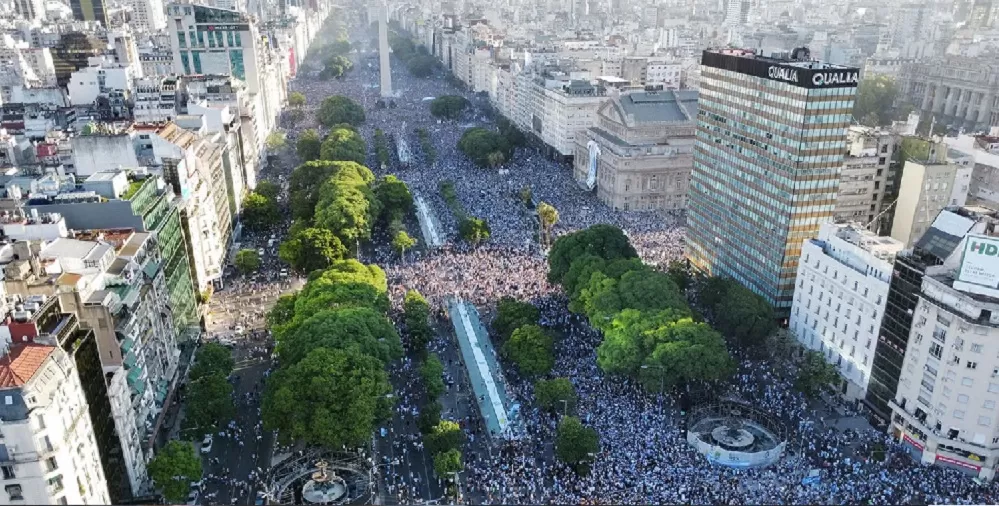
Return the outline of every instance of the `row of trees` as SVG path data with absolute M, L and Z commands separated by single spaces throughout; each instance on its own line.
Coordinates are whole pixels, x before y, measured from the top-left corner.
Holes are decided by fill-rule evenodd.
M 409 36 L 402 30 L 389 33 L 389 44 L 394 55 L 404 63 L 412 76 L 419 78 L 425 78 L 430 76 L 437 66 L 437 61 L 429 52 L 426 46 L 422 45 L 416 45 Z
M 541 313 L 533 304 L 508 297 L 502 297 L 497 304 L 497 315 L 492 324 L 494 333 L 502 344 L 501 349 L 503 356 L 515 364 L 519 372 L 525 376 L 540 376 L 549 373 L 554 365 L 554 341 L 551 335 L 537 324 Z
M 234 369 L 235 363 L 230 350 L 216 343 L 207 343 L 199 349 L 189 373 L 186 387 L 187 397 L 184 418 L 185 433 L 197 437 L 215 432 L 217 428 L 225 426 L 236 412 L 232 394 L 233 388 L 227 379 Z M 202 475 L 202 462 L 192 443 L 187 441 L 172 441 L 159 450 L 148 466 L 149 475 L 156 487 L 169 502 L 180 503 L 186 499 L 190 489 L 190 483 L 200 480 Z
M 374 135 L 375 153 L 377 162 L 382 169 L 385 169 L 390 161 L 390 156 L 387 139 L 384 133 L 381 129 L 376 129 Z
M 419 143 L 427 164 L 433 164 L 436 159 L 436 150 L 425 128 L 417 128 L 415 131 Z
M 261 181 L 256 188 L 245 196 L 242 205 L 242 222 L 248 229 L 256 231 L 263 231 L 275 225 L 281 221 L 281 214 L 277 200 L 280 189 L 277 184 L 267 181 Z
M 468 215 L 463 206 L 458 199 L 456 190 L 452 181 L 442 181 L 439 187 L 442 196 L 452 213 L 458 220 L 459 230 L 459 234 L 463 240 L 474 245 L 478 244 L 488 239 L 491 235 L 491 230 L 486 219 Z
M 354 260 L 335 261 L 326 271 L 314 272 L 303 289 L 298 294 L 281 296 L 267 317 L 268 325 L 276 340 L 280 366 L 268 379 L 263 400 L 263 420 L 267 430 L 278 430 L 282 441 L 297 441 L 333 448 L 360 446 L 368 442 L 376 424 L 390 416 L 391 400 L 388 394 L 392 391 L 385 366 L 403 355 L 403 348 L 398 334 L 386 315 L 389 307 L 385 274 L 377 265 L 366 265 Z
M 470 159 L 479 166 L 484 167 L 496 168 L 512 158 L 514 148 L 502 134 L 485 128 L 474 127 L 465 130 L 458 142 L 458 148 Z
M 639 260 L 636 252 L 620 229 L 609 225 L 597 225 L 585 230 L 563 236 L 556 240 L 549 254 L 549 280 L 561 284 L 570 298 L 570 311 L 586 315 L 591 325 L 603 331 L 605 337 L 597 350 L 598 364 L 605 372 L 635 377 L 651 390 L 665 389 L 693 381 L 711 381 L 727 377 L 734 369 L 734 362 L 729 355 L 724 338 L 707 324 L 695 317 L 679 287 L 669 275 L 650 269 Z

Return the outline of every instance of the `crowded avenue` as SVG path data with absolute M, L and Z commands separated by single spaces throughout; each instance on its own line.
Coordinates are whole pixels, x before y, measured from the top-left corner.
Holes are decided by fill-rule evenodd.
M 408 184 L 413 194 L 425 200 L 445 236 L 445 245 L 433 250 L 420 245 L 403 258 L 384 243 L 362 251 L 360 261 L 382 265 L 387 275 L 392 306 L 398 309 L 407 290 L 418 289 L 439 316 L 448 297 L 459 297 L 475 305 L 487 321 L 501 296 L 530 301 L 541 310 L 541 325 L 557 336 L 553 376 L 569 377 L 579 396 L 576 414 L 600 435 L 600 449 L 587 472 L 580 473 L 553 458 L 557 416 L 534 407 L 533 383 L 505 370 L 507 395 L 519 405 L 527 436 L 504 444 L 488 442 L 455 338 L 446 318 L 436 318 L 429 350 L 441 357 L 447 385 L 441 417 L 459 422 L 465 434 L 464 469 L 458 476 L 461 503 L 479 504 L 994 504 L 998 499 L 995 485 L 980 485 L 956 470 L 919 466 L 889 434 L 870 425 L 856 407 L 833 400 L 809 401 L 792 386 L 793 370 L 779 357 L 760 358 L 734 352 L 739 368 L 734 380 L 720 396 L 757 406 L 782 421 L 788 430 L 787 450 L 775 466 L 757 469 L 736 469 L 714 465 L 687 445 L 681 401 L 673 396 L 649 394 L 631 380 L 606 375 L 597 365 L 595 350 L 601 334 L 568 309 L 566 296 L 546 279 L 547 261 L 536 239 L 537 227 L 517 192 L 529 186 L 535 200 L 550 203 L 559 213 L 555 236 L 603 223 L 620 226 L 645 263 L 660 268 L 683 257 L 684 216 L 665 212 L 613 212 L 574 182 L 567 165 L 546 157 L 536 147 L 521 147 L 500 171 L 475 166 L 456 146 L 464 129 L 474 126 L 495 128 L 486 99 L 458 90 L 439 68 L 430 78 L 416 79 L 393 57 L 394 107 L 377 107 L 379 74 L 370 48 L 360 41 L 350 55 L 355 67 L 339 79 L 323 79 L 304 73 L 289 83 L 289 92 L 302 92 L 308 100 L 302 120 L 282 122 L 290 147 L 307 128 L 326 133 L 313 114 L 324 97 L 343 94 L 364 107 L 367 118 L 359 130 L 371 147 L 376 129 L 413 147 L 415 163 L 401 165 L 394 150 L 388 166 L 379 168 L 372 151 L 367 164 L 377 176 L 392 173 Z M 278 295 L 300 288 L 305 280 L 286 273 L 276 253 L 290 220 L 272 231 L 242 234 L 240 247 L 263 249 L 261 273 L 251 276 L 230 273 L 211 302 L 210 338 L 237 348 L 238 420 L 215 433 L 215 449 L 206 455 L 207 502 L 248 504 L 264 487 L 268 457 L 289 449 L 274 449 L 255 415 L 273 351 L 263 318 Z M 409 356 L 390 368 L 395 401 L 392 418 L 372 438 L 377 504 L 438 504 L 452 501 L 444 482 L 435 476 L 432 457 L 425 452 L 415 424 L 419 414 L 415 364 Z M 441 181 L 452 181 L 461 204 L 473 215 L 487 219 L 492 236 L 482 245 L 470 247 L 458 239 L 457 224 L 439 190 Z M 441 121 L 430 116 L 426 99 L 446 94 L 464 95 L 475 106 L 458 121 Z M 281 151 L 261 175 L 282 187 L 298 161 L 292 148 Z M 426 129 L 437 153 L 434 163 L 425 163 L 414 129 Z M 354 41 L 371 40 L 368 32 L 359 29 Z M 883 448 L 883 458 L 871 458 L 873 447 Z M 804 481 L 817 470 L 822 479 Z

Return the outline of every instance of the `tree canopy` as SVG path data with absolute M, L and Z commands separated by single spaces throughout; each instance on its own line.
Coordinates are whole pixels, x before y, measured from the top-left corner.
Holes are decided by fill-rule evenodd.
M 438 478 L 444 479 L 455 473 L 459 473 L 463 470 L 462 455 L 459 449 L 452 449 L 445 452 L 435 454 L 433 460 L 434 471 Z
M 430 104 L 430 111 L 433 116 L 439 118 L 454 120 L 458 119 L 463 111 L 470 105 L 469 101 L 464 97 L 456 95 L 446 95 L 435 98 Z
M 259 231 L 264 230 L 278 223 L 281 219 L 281 214 L 276 202 L 273 198 L 269 198 L 256 192 L 249 192 L 243 200 L 242 218 L 243 223 L 250 229 Z
M 384 221 L 388 222 L 401 217 L 412 210 L 414 200 L 411 192 L 407 184 L 393 175 L 386 175 L 375 183 L 374 192 L 380 204 Z
M 357 164 L 341 166 L 320 188 L 318 201 L 316 205 L 314 221 L 317 226 L 329 229 L 347 245 L 371 236 L 372 228 L 380 213 L 380 204 L 370 186 L 373 176 L 367 168 Z
M 293 218 L 307 220 L 311 223 L 319 197 L 319 190 L 323 183 L 327 181 L 331 175 L 342 167 L 345 162 L 321 161 L 317 160 L 304 163 L 293 170 L 289 179 L 289 197 Z
M 556 430 L 555 451 L 557 457 L 563 462 L 573 465 L 591 461 L 593 455 L 599 452 L 599 436 L 594 429 L 584 426 L 578 417 L 566 416 L 560 420 Z
M 430 354 L 424 361 L 420 368 L 420 374 L 426 392 L 428 397 L 435 399 L 442 395 L 446 388 L 443 379 L 444 368 L 440 360 L 436 354 Z
M 577 394 L 573 385 L 569 379 L 563 377 L 550 380 L 539 380 L 535 382 L 534 394 L 538 407 L 547 411 L 555 411 L 572 412 L 578 400 Z
M 555 241 L 548 255 L 549 270 L 548 277 L 549 282 L 561 284 L 574 259 L 587 254 L 601 258 L 608 261 L 619 259 L 638 258 L 637 253 L 621 229 L 611 225 L 598 224 L 581 231 L 561 236 Z
M 486 219 L 475 217 L 465 217 L 459 221 L 459 233 L 463 240 L 475 245 L 489 239 L 491 235 L 491 230 Z
M 159 450 L 148 464 L 147 471 L 157 489 L 161 491 L 165 499 L 171 503 L 182 504 L 187 498 L 190 488 L 190 483 L 200 481 L 202 474 L 202 461 L 191 442 L 172 440 Z
M 201 346 L 196 354 L 195 361 L 188 374 L 188 381 L 193 381 L 212 374 L 220 373 L 224 376 L 229 376 L 234 368 L 235 362 L 229 349 L 217 343 L 210 342 Z
M 286 134 L 282 132 L 274 131 L 269 134 L 265 140 L 265 147 L 270 151 L 277 151 L 283 148 L 286 144 Z
M 400 358 L 403 353 L 400 338 L 391 322 L 382 314 L 369 307 L 350 307 L 338 309 L 325 310 L 310 316 L 292 330 L 281 335 L 276 350 L 283 364 L 293 365 L 299 362 L 312 351 L 318 348 L 343 349 L 352 347 L 367 355 L 377 358 L 384 363 Z
M 532 324 L 523 326 L 515 330 L 509 339 L 503 345 L 502 350 L 505 356 L 515 363 L 521 373 L 528 376 L 543 375 L 550 371 L 554 365 L 554 343 L 552 337 L 540 327 Z
M 894 105 L 898 94 L 898 88 L 893 78 L 889 76 L 880 75 L 864 79 L 859 85 L 855 99 L 853 113 L 855 119 L 867 126 L 889 126 L 895 120 L 900 118 L 899 109 Z
M 266 430 L 278 430 L 282 442 L 299 441 L 328 448 L 357 447 L 368 443 L 377 423 L 390 415 L 391 401 L 387 396 L 392 390 L 388 377 L 381 361 L 365 354 L 353 347 L 343 349 L 316 348 L 295 365 L 281 367 L 268 378 L 263 403 L 263 419 Z
M 244 274 L 258 270 L 261 264 L 261 260 L 258 252 L 253 249 L 241 249 L 235 256 L 234 262 L 237 269 Z
M 303 93 L 299 92 L 292 92 L 288 94 L 288 105 L 293 108 L 300 108 L 306 105 L 307 99 Z
M 300 135 L 296 145 L 296 151 L 300 159 L 304 162 L 314 161 L 319 159 L 321 155 L 322 140 L 314 129 L 307 129 Z
M 559 214 L 555 207 L 545 202 L 540 202 L 537 207 L 537 214 L 541 228 L 541 236 L 542 242 L 546 245 L 550 243 L 551 233 L 554 226 L 559 221 Z
M 430 308 L 427 302 L 417 290 L 408 290 L 403 300 L 404 320 L 409 341 L 410 348 L 418 354 L 422 354 L 433 335 L 433 331 L 429 324 Z
M 367 154 L 367 144 L 357 131 L 354 128 L 346 126 L 339 126 L 332 129 L 320 146 L 320 159 L 332 161 L 349 161 L 362 165 L 366 162 Z
M 728 289 L 714 309 L 714 322 L 719 331 L 726 336 L 734 339 L 746 346 L 754 346 L 762 344 L 776 329 L 776 319 L 773 308 L 766 300 L 749 289 L 733 281 L 729 283 Z
M 316 113 L 318 122 L 323 125 L 329 127 L 340 124 L 349 124 L 357 127 L 365 121 L 365 116 L 363 108 L 358 104 L 349 98 L 341 95 L 337 95 L 326 98 L 321 104 Z
M 799 369 L 794 387 L 810 398 L 818 398 L 821 393 L 833 391 L 833 385 L 841 381 L 836 367 L 826 361 L 822 353 L 812 350 L 808 350 L 799 365 Z
M 437 64 L 437 60 L 432 55 L 416 55 L 407 61 L 407 67 L 411 75 L 418 78 L 425 78 L 431 75 Z
M 687 309 L 686 299 L 667 274 L 644 268 L 625 272 L 618 281 L 598 272 L 593 274 L 587 286 L 581 289 L 578 298 L 571 303 L 570 308 L 577 312 L 581 311 L 588 316 L 591 324 L 598 328 L 604 328 L 607 322 L 624 309 L 633 309 L 641 311 L 656 311 L 670 308 Z
M 474 127 L 465 130 L 458 143 L 458 148 L 475 163 L 482 167 L 495 166 L 490 161 L 490 154 L 499 153 L 506 160 L 512 159 L 513 148 L 501 134 L 484 128 Z M 495 162 L 495 154 L 492 161 Z
M 279 257 L 298 272 L 307 273 L 329 267 L 333 262 L 344 259 L 348 251 L 339 238 L 326 228 L 307 228 L 297 232 L 281 244 L 279 251 Z
M 226 376 L 219 371 L 188 383 L 184 420 L 189 427 L 196 427 L 208 432 L 212 432 L 214 428 L 224 426 L 235 416 L 235 407 L 232 397 L 233 388 Z
M 630 271 L 645 270 L 646 268 L 639 258 L 619 258 L 611 260 L 606 260 L 593 254 L 583 254 L 572 261 L 569 269 L 563 277 L 562 286 L 571 301 L 575 301 L 579 296 L 582 289 L 588 287 L 590 280 L 594 273 L 600 273 L 612 279 L 619 279 L 626 273 Z
M 497 302 L 497 313 L 492 323 L 492 327 L 501 340 L 505 340 L 509 338 L 516 329 L 523 326 L 537 324 L 540 318 L 540 312 L 538 308 L 532 304 L 527 302 L 523 302 L 508 296 L 504 296 Z
M 328 57 L 324 60 L 324 67 L 320 74 L 320 78 L 327 79 L 339 79 L 345 74 L 353 68 L 353 64 L 349 58 L 335 54 Z

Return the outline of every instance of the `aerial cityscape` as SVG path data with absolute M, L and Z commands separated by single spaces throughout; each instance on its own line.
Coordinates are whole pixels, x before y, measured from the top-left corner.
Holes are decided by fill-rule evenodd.
M 499 0 L 0 0 L 0 466 L 0 504 L 498 504 L 998 504 L 999 439 L 999 0 Z

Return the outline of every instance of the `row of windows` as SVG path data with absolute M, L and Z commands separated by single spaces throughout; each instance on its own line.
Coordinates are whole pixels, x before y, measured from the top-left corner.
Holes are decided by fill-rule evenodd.
M 179 48 L 196 47 L 206 47 L 205 42 L 207 39 L 207 47 L 212 48 L 235 47 L 242 47 L 241 32 L 237 31 L 218 30 L 212 31 L 195 31 L 191 30 L 186 36 L 184 31 L 177 31 L 178 43 Z

